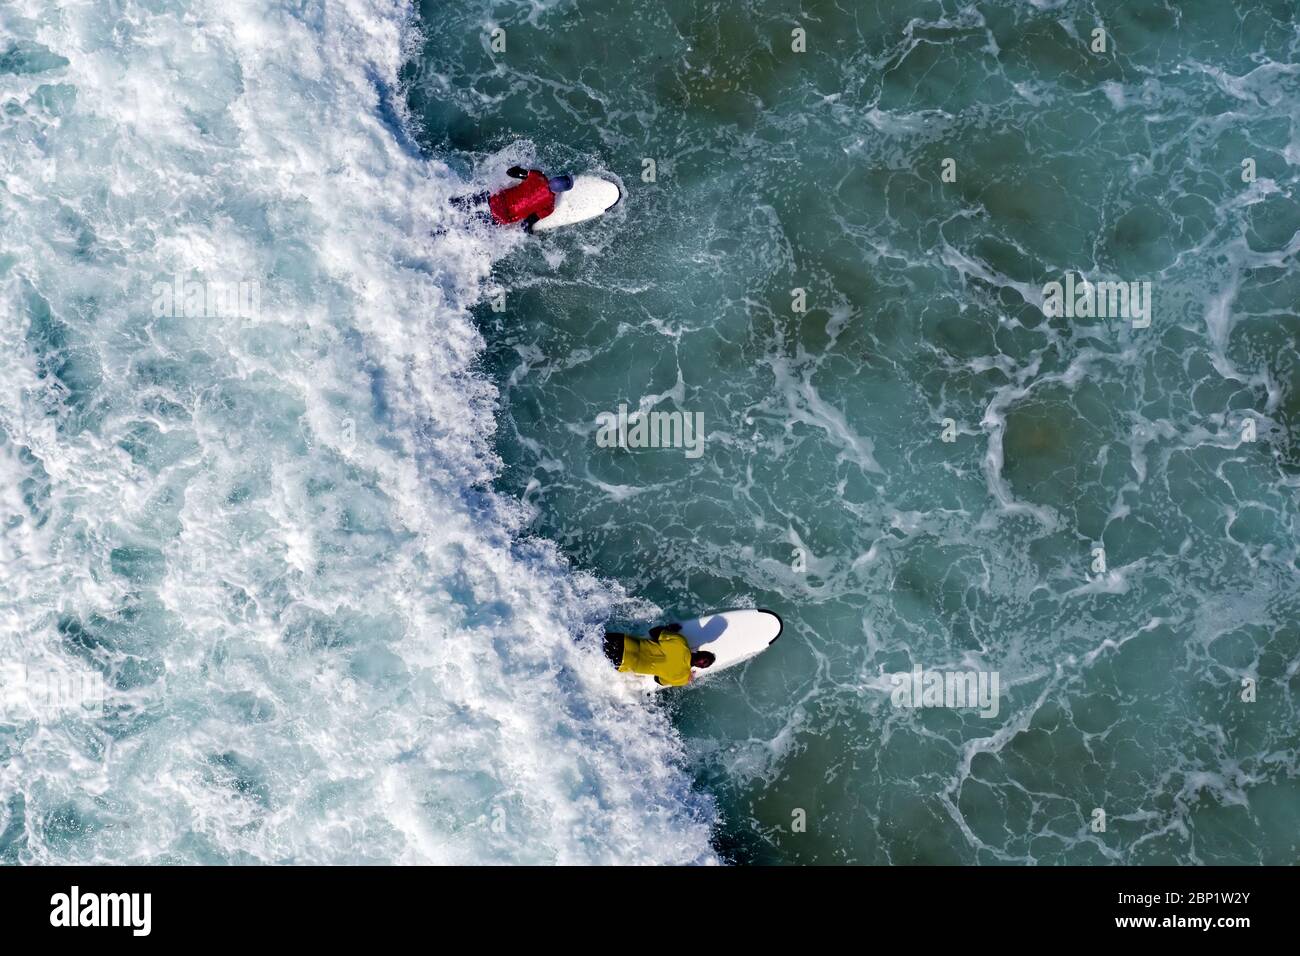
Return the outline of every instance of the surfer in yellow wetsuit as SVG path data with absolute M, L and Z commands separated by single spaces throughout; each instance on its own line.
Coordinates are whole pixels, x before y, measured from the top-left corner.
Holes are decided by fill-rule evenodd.
M 649 638 L 640 638 L 616 632 L 607 632 L 604 641 L 605 653 L 621 672 L 632 672 L 654 677 L 656 683 L 667 686 L 682 686 L 690 681 L 692 667 L 704 669 L 714 663 L 715 655 L 706 651 L 693 652 L 686 638 L 677 631 L 679 625 L 671 624 L 650 629 Z

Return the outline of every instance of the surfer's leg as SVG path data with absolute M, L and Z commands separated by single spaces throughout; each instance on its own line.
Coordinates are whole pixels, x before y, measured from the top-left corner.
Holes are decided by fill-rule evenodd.
M 604 653 L 616 667 L 621 666 L 623 656 L 625 635 L 615 632 L 606 632 L 604 639 Z
M 464 209 L 468 209 L 483 205 L 489 199 L 489 193 L 485 191 L 473 195 L 454 197 L 449 200 L 450 204 L 458 208 Z

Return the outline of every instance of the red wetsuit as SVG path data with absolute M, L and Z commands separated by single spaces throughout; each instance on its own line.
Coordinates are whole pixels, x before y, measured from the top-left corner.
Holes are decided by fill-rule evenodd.
M 489 197 L 489 207 L 494 221 L 501 225 L 519 222 L 534 214 L 540 219 L 549 215 L 555 208 L 555 196 L 550 187 L 547 177 L 537 170 L 528 173 L 526 178 L 517 185 Z

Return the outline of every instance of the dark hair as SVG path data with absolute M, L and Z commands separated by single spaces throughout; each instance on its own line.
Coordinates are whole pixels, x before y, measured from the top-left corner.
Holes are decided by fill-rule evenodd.
M 697 651 L 692 654 L 691 661 L 691 665 L 702 669 L 707 668 L 715 662 L 716 658 L 712 652 L 704 651 Z

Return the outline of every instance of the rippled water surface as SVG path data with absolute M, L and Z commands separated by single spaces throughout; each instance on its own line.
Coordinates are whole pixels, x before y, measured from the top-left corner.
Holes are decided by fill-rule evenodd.
M 1297 164 L 1300 154 L 1297 8 L 1289 3 L 615 3 L 423 5 L 427 41 L 406 73 L 423 149 L 487 183 L 514 161 L 611 175 L 628 190 L 623 207 L 594 226 L 526 244 L 494 269 L 506 306 L 474 311 L 488 346 L 484 368 L 500 389 L 499 488 L 532 508 L 532 528 L 576 563 L 677 615 L 742 603 L 774 608 L 787 622 L 782 641 L 749 666 L 669 703 L 699 786 L 719 798 L 723 855 L 747 862 L 992 863 L 1295 862 L 1300 821 L 1296 730 L 1300 632 L 1297 544 L 1300 408 Z M 890 675 L 914 669 L 997 672 L 999 713 L 895 707 Z M 704 414 L 705 450 L 598 448 L 596 417 L 619 407 Z M 1151 282 L 1151 318 L 1044 315 L 1043 285 L 1070 274 L 1096 282 Z M 805 29 L 807 53 L 791 52 L 793 29 Z

